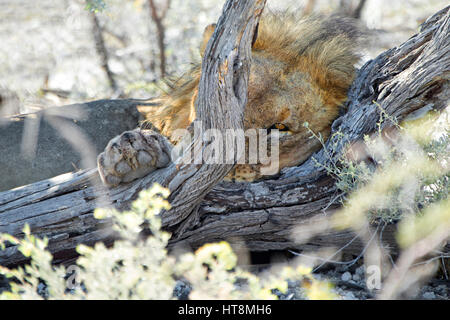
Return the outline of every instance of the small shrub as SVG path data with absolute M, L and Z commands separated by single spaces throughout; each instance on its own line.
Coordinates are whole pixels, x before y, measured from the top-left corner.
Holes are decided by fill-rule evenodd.
M 341 224 L 348 226 L 352 225 L 342 221 L 362 221 L 368 217 L 369 222 L 379 221 L 389 223 L 401 220 L 404 215 L 412 213 L 417 214 L 423 209 L 434 203 L 447 199 L 449 191 L 449 168 L 450 149 L 449 126 L 444 114 L 439 121 L 435 115 L 428 115 L 418 123 L 405 123 L 403 127 L 398 124 L 397 120 L 389 116 L 381 109 L 381 113 L 377 132 L 373 137 L 364 136 L 364 147 L 368 158 L 375 162 L 376 166 L 368 166 L 366 162 L 356 156 L 349 158 L 352 148 L 342 148 L 348 152 L 334 158 L 334 152 L 339 144 L 343 144 L 344 135 L 339 132 L 334 133 L 330 139 L 331 145 L 326 145 L 322 137 L 317 135 L 305 125 L 309 130 L 313 138 L 317 139 L 322 143 L 327 160 L 322 163 L 313 158 L 317 167 L 321 167 L 330 175 L 336 179 L 336 186 L 342 193 L 341 201 L 348 218 L 341 220 Z M 387 137 L 382 131 L 382 121 L 390 121 L 399 133 L 393 138 Z
M 6 234 L 0 235 L 0 243 L 4 246 L 6 242 L 17 245 L 22 254 L 31 258 L 30 264 L 13 270 L 2 267 L 0 273 L 14 280 L 10 282 L 11 290 L 0 295 L 0 299 L 175 299 L 173 294 L 177 279 L 181 278 L 189 282 L 192 289 L 188 298 L 195 299 L 276 299 L 275 291 L 287 292 L 287 280 L 301 280 L 305 283 L 304 296 L 310 299 L 335 299 L 329 284 L 314 279 L 310 273 L 311 269 L 300 266 L 296 268 L 288 267 L 264 277 L 259 277 L 243 270 L 237 266 L 237 258 L 228 243 L 222 242 L 203 246 L 194 253 L 186 253 L 176 259 L 168 254 L 166 248 L 170 237 L 169 233 L 162 231 L 159 214 L 162 209 L 169 209 L 170 205 L 164 198 L 168 196 L 168 190 L 155 184 L 151 189 L 142 191 L 129 211 L 119 212 L 113 209 L 97 209 L 93 215 L 99 219 L 111 219 L 114 229 L 121 238 L 109 249 L 102 243 L 98 243 L 93 247 L 78 245 L 77 250 L 80 255 L 75 266 L 65 267 L 52 265 L 52 255 L 46 250 L 48 239 L 38 239 L 32 235 L 28 226 L 24 228 L 24 239 L 18 239 Z M 143 225 L 151 231 L 151 236 L 141 240 Z M 47 289 L 42 294 L 42 283 Z

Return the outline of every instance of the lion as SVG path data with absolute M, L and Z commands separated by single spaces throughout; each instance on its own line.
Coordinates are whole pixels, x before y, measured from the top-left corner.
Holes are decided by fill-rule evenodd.
M 338 117 L 340 108 L 347 98 L 347 92 L 354 79 L 356 71 L 355 65 L 360 59 L 358 45 L 362 34 L 352 19 L 333 16 L 325 18 L 301 18 L 296 13 L 266 13 L 261 17 L 257 34 L 252 46 L 252 57 L 248 87 L 248 100 L 244 115 L 244 130 L 252 128 L 269 130 L 277 129 L 281 133 L 279 143 L 279 170 L 285 168 L 299 165 L 315 152 L 321 148 L 320 140 L 311 139 L 311 130 L 325 139 L 330 135 L 332 122 Z M 140 178 L 157 169 L 167 166 L 171 161 L 172 142 L 171 137 L 175 130 L 187 128 L 195 119 L 195 105 L 201 73 L 201 64 L 197 63 L 193 68 L 174 83 L 172 89 L 160 97 L 161 106 L 146 113 L 145 117 L 151 124 L 152 131 L 145 126 L 124 133 L 112 139 L 98 157 L 97 164 L 102 181 L 108 186 L 114 186 Z M 262 178 L 260 164 L 237 164 L 224 179 L 237 182 L 242 181 L 255 181 Z M 205 30 L 200 50 L 202 55 L 215 29 L 215 25 L 209 25 Z

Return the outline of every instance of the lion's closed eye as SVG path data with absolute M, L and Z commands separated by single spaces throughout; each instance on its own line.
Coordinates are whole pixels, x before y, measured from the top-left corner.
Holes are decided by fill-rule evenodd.
M 289 128 L 284 124 L 280 123 L 276 123 L 274 124 L 270 127 L 268 129 L 269 133 L 272 130 L 278 129 L 280 131 L 289 131 Z

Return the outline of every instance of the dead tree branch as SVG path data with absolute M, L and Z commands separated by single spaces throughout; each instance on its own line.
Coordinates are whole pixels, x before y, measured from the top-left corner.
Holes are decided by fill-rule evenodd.
M 95 44 L 96 51 L 99 56 L 101 63 L 101 67 L 104 71 L 107 77 L 109 85 L 113 91 L 113 92 L 117 92 L 118 88 L 114 75 L 111 70 L 109 66 L 109 55 L 106 48 L 102 32 L 102 28 L 100 24 L 97 16 L 95 12 L 91 11 L 89 13 L 92 23 L 92 28 Z
M 166 0 L 164 7 L 159 10 L 159 14 L 154 0 L 148 0 L 149 4 L 151 16 L 155 24 L 157 30 L 157 34 L 158 44 L 160 55 L 160 74 L 161 78 L 164 78 L 166 74 L 166 64 L 165 43 L 165 27 L 163 21 L 166 16 L 171 4 L 171 0 Z

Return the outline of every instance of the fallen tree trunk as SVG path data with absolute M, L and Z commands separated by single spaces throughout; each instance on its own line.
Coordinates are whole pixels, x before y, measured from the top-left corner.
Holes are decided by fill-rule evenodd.
M 38 236 L 47 236 L 50 240 L 49 249 L 55 256 L 55 262 L 64 262 L 74 257 L 74 249 L 79 243 L 92 244 L 98 241 L 111 242 L 115 236 L 108 227 L 108 222 L 93 219 L 93 209 L 111 203 L 118 208 L 125 208 L 140 190 L 158 182 L 169 187 L 172 192 L 170 200 L 175 209 L 162 214 L 163 226 L 173 232 L 171 245 L 186 245 L 197 247 L 207 242 L 232 239 L 236 243 L 245 245 L 249 250 L 261 251 L 275 249 L 312 249 L 324 246 L 346 246 L 345 251 L 358 255 L 364 247 L 362 242 L 354 240 L 355 236 L 351 231 L 327 233 L 300 245 L 291 238 L 292 229 L 318 215 L 329 214 L 339 206 L 335 201 L 338 192 L 333 179 L 310 159 L 300 166 L 283 170 L 279 177 L 255 183 L 216 183 L 228 170 L 208 167 L 185 166 L 179 170 L 173 165 L 155 172 L 137 181 L 108 190 L 100 185 L 96 169 L 64 175 L 0 194 L 0 231 L 19 236 L 24 225 L 29 224 L 33 233 Z M 450 40 L 448 36 L 450 25 L 450 10 L 447 6 L 424 23 L 419 33 L 400 46 L 387 51 L 363 66 L 350 90 L 346 113 L 333 123 L 333 132 L 339 131 L 345 135 L 345 140 L 330 140 L 326 142 L 327 152 L 322 150 L 313 155 L 320 163 L 328 163 L 330 155 L 337 158 L 346 143 L 358 141 L 365 135 L 376 130 L 381 108 L 389 115 L 401 121 L 425 110 L 441 110 L 448 107 L 450 75 Z M 15 246 L 11 246 L 0 252 L 0 265 L 14 265 L 25 261 Z M 384 241 L 395 247 L 393 234 L 395 227 L 388 226 L 384 233 Z M 216 54 L 226 47 L 226 43 L 221 46 L 209 46 Z M 201 116 L 212 121 L 209 114 L 200 112 Z M 235 101 L 238 110 L 243 101 Z M 221 173 L 210 180 L 211 174 Z M 245 77 L 245 71 L 239 75 Z M 250 28 L 246 32 L 251 35 Z

